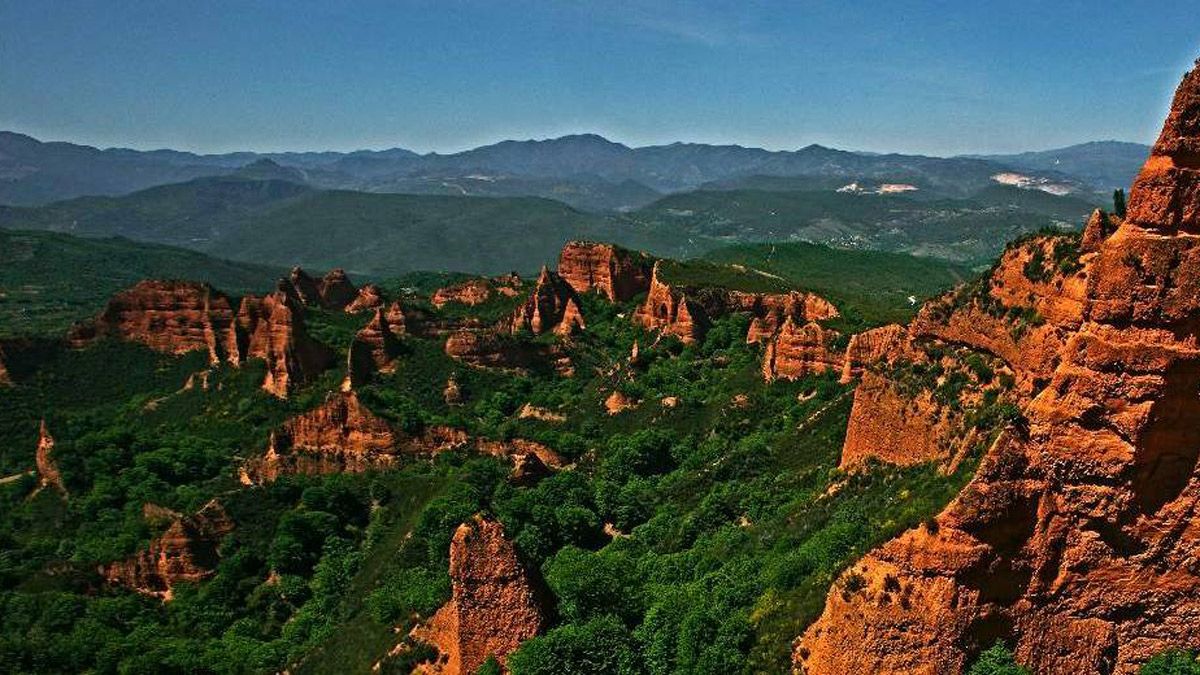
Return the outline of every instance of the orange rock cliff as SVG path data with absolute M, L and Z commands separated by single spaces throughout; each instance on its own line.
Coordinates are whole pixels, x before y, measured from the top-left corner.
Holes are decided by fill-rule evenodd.
M 1093 673 L 1131 675 L 1152 655 L 1173 646 L 1195 646 L 1200 636 L 1200 570 L 1197 566 L 1200 435 L 1200 196 L 1200 71 L 1198 67 L 1185 76 L 1159 139 L 1131 191 L 1126 219 L 1108 236 L 1091 232 L 1085 252 L 1085 280 L 1079 326 L 1066 332 L 1061 354 L 1046 383 L 1025 407 L 1028 426 L 1005 432 L 988 451 L 974 479 L 934 521 L 904 534 L 872 552 L 847 571 L 829 595 L 822 615 L 795 644 L 795 669 L 812 674 L 859 672 L 952 674 L 963 672 L 976 653 L 1000 637 L 1012 644 L 1018 661 L 1038 674 Z
M 523 641 L 540 634 L 547 622 L 547 614 L 538 583 L 521 561 L 499 522 L 479 515 L 456 529 L 450 548 L 449 572 L 452 583 L 452 598 L 429 619 L 412 630 L 412 638 L 435 647 L 439 654 L 436 660 L 418 665 L 414 672 L 459 675 L 474 673 L 490 656 L 502 663 Z
M 148 547 L 127 560 L 112 563 L 101 567 L 100 574 L 108 583 L 123 586 L 140 593 L 170 600 L 172 596 L 172 587 L 179 582 L 196 582 L 204 580 L 213 574 L 220 557 L 218 547 L 222 539 L 233 530 L 233 524 L 219 502 L 212 500 L 200 511 L 189 517 L 177 518 L 162 535 L 152 541 Z
M 614 302 L 625 302 L 637 295 L 649 291 L 653 260 L 644 253 L 630 251 L 611 244 L 577 241 L 567 242 L 560 254 L 557 273 L 578 293 L 598 292 Z
M 252 358 L 265 359 L 269 369 L 262 388 L 279 397 L 285 397 L 295 388 L 331 365 L 334 352 L 307 336 L 298 288 L 296 281 L 282 280 L 276 291 L 264 297 L 245 296 L 235 314 L 227 297 L 206 284 L 182 281 L 147 280 L 116 294 L 96 318 L 75 325 L 68 334 L 68 343 L 80 348 L 99 338 L 106 337 L 141 343 L 154 350 L 171 354 L 182 354 L 198 350 L 206 352 L 212 366 L 225 361 L 237 366 Z

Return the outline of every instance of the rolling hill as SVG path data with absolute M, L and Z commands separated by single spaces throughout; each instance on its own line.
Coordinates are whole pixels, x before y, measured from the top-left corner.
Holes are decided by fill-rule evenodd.
M 0 337 L 61 334 L 73 321 L 95 313 L 114 292 L 146 278 L 185 278 L 210 283 L 230 293 L 262 292 L 287 271 L 283 268 L 233 262 L 178 248 L 134 242 L 123 238 L 81 238 L 59 233 L 6 230 L 0 229 Z

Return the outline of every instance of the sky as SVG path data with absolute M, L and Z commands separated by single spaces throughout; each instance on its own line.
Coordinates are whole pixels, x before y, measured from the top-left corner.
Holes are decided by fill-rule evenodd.
M 200 152 L 407 148 L 419 151 L 453 152 L 497 141 L 593 132 L 632 146 L 688 141 L 792 149 L 815 143 L 846 149 L 934 154 L 1011 152 L 1111 139 L 1152 143 L 1178 79 L 1200 53 L 1200 26 L 1193 1 L 910 2 L 903 1 L 682 2 L 607 0 L 435 0 L 345 1 L 170 0 L 134 1 L 0 0 L 0 129 L 103 147 L 174 148 Z

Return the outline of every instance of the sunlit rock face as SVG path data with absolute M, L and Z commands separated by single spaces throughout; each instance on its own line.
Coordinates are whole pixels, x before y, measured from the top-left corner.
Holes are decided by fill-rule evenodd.
M 649 290 L 653 261 L 643 253 L 626 250 L 611 244 L 574 241 L 566 243 L 560 254 L 557 272 L 577 293 L 599 292 L 613 302 L 625 302 Z
M 413 672 L 459 675 L 474 673 L 492 656 L 503 665 L 507 657 L 524 641 L 541 633 L 548 622 L 546 609 L 533 577 L 520 560 L 512 543 L 506 538 L 504 528 L 498 521 L 476 516 L 456 529 L 451 543 L 449 570 L 452 586 L 452 599 L 425 622 L 412 629 L 412 638 L 435 647 L 439 655 L 435 661 L 421 664 Z
M 1200 236 L 1200 161 L 1200 71 L 1194 69 L 1182 82 L 1161 135 L 1132 190 L 1126 219 L 1109 235 L 1089 238 L 1079 327 L 1069 331 L 1045 385 L 1024 408 L 1028 426 L 1004 433 L 987 453 L 974 479 L 934 521 L 904 534 L 861 559 L 832 588 L 822 615 L 795 644 L 794 667 L 807 673 L 962 673 L 978 651 L 1002 637 L 1015 647 L 1016 659 L 1036 673 L 1133 673 L 1154 654 L 1173 646 L 1193 646 L 1200 641 L 1200 528 L 1196 527 L 1200 485 L 1196 472 L 1200 448 Z

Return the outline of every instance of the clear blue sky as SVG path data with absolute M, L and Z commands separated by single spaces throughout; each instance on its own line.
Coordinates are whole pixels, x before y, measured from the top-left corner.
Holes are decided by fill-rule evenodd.
M 121 1 L 0 0 L 0 127 L 47 139 L 142 148 L 173 147 L 198 151 L 385 148 L 455 151 L 506 138 L 542 138 L 589 130 L 634 146 L 683 140 L 792 149 L 814 142 L 843 148 L 940 154 L 1038 149 L 1095 139 L 1152 141 L 1178 78 L 1200 53 L 1200 19 L 1194 2 L 1004 1 L 890 2 L 626 2 L 622 0 L 338 1 L 167 0 Z

